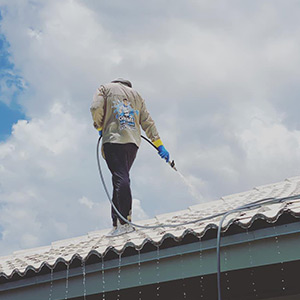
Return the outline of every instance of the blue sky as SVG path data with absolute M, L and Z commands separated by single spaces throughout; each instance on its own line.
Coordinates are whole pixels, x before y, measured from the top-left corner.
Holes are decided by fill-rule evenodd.
M 13 63 L 12 63 L 9 51 L 9 44 L 3 34 L 0 34 L 0 96 L 0 141 L 8 138 L 11 132 L 12 126 L 15 123 L 20 119 L 25 119 L 25 116 L 21 109 L 20 105 L 17 104 L 18 98 L 22 92 L 23 88 L 20 83 L 20 76 L 16 75 L 16 71 Z M 14 89 L 13 93 L 7 94 L 6 90 L 11 90 Z M 2 20 L 1 13 L 0 14 L 0 25 Z
M 110 208 L 97 173 L 95 150 L 98 135 L 93 126 L 89 109 L 93 95 L 99 85 L 118 77 L 128 78 L 143 97 L 156 124 L 162 140 L 179 170 L 194 187 L 190 190 L 176 173 L 146 144 L 142 143 L 131 172 L 131 184 L 134 201 L 133 220 L 149 218 L 172 211 L 187 209 L 191 205 L 218 199 L 223 196 L 245 191 L 257 186 L 280 181 L 299 174 L 300 156 L 300 125 L 297 113 L 300 109 L 299 95 L 300 77 L 300 3 L 292 0 L 287 6 L 285 1 L 245 0 L 216 1 L 198 0 L 174 1 L 170 7 L 169 1 L 116 0 L 112 1 L 78 0 L 26 0 L 22 1 L 0 0 L 2 11 L 0 39 L 0 234 L 0 256 L 16 250 L 47 245 L 56 240 L 79 236 L 91 231 L 111 227 Z M 102 162 L 106 181 L 111 182 L 110 173 Z
M 17 121 L 21 119 L 25 119 L 25 115 L 20 111 L 22 110 L 12 108 L 1 102 L 0 103 L 0 141 L 2 141 L 6 139 L 10 136 L 13 124 L 17 123 Z

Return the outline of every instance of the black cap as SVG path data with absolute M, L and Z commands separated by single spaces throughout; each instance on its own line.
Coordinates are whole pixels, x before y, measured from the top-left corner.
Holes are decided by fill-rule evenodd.
M 116 78 L 118 79 L 114 79 L 114 80 L 110 82 L 115 83 L 120 83 L 124 84 L 129 87 L 132 88 L 132 83 L 128 80 L 121 78 Z

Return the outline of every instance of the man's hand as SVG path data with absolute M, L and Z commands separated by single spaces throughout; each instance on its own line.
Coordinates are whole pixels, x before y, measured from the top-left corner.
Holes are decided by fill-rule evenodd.
M 169 160 L 169 153 L 165 148 L 163 145 L 160 145 L 158 148 L 158 153 L 161 157 L 161 158 L 165 159 L 168 164 Z

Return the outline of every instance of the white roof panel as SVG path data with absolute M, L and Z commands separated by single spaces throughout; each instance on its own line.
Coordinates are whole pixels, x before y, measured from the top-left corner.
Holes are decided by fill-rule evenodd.
M 226 217 L 223 223 L 223 228 L 227 228 L 233 221 L 237 221 L 243 226 L 250 226 L 254 217 L 261 216 L 270 220 L 275 220 L 281 212 L 286 211 L 295 214 L 300 214 L 300 199 L 294 196 L 300 195 L 300 175 L 278 183 L 261 186 L 246 192 L 225 196 L 218 200 L 195 205 L 190 207 L 186 210 L 159 215 L 155 218 L 148 220 L 138 221 L 137 224 L 151 226 L 163 223 L 177 224 L 190 222 L 191 223 L 174 227 L 162 227 L 151 229 L 136 228 L 134 232 L 111 238 L 105 236 L 110 229 L 91 232 L 84 236 L 53 242 L 50 246 L 24 250 L 15 252 L 11 255 L 0 257 L 0 276 L 10 277 L 15 271 L 24 276 L 27 269 L 31 266 L 37 271 L 45 264 L 53 266 L 60 258 L 68 262 L 75 256 L 78 255 L 84 258 L 88 256 L 91 251 L 97 251 L 100 255 L 104 255 L 109 248 L 113 248 L 120 252 L 129 244 L 134 246 L 139 250 L 148 240 L 160 244 L 168 234 L 180 239 L 188 231 L 192 231 L 199 236 L 202 236 L 209 225 L 218 226 L 223 215 L 216 216 L 210 219 L 194 222 L 205 217 L 223 214 L 235 208 L 260 200 L 270 198 L 279 198 L 288 197 L 288 201 L 277 203 L 267 204 L 262 207 L 236 212 Z

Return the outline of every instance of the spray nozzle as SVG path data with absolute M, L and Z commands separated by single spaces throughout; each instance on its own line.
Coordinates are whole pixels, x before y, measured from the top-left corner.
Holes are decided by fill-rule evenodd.
M 178 170 L 176 169 L 174 160 L 173 160 L 168 162 L 171 167 L 176 171 Z

